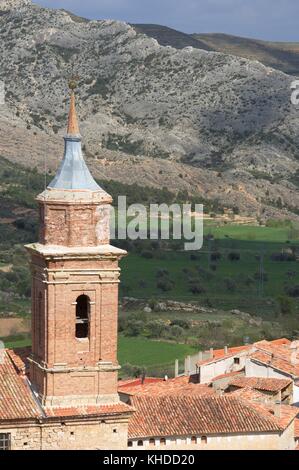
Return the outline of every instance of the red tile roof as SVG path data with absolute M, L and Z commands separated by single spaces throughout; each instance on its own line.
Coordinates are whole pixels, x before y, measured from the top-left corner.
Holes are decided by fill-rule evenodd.
M 150 395 L 154 396 L 177 395 L 183 396 L 194 395 L 214 395 L 214 392 L 212 388 L 202 384 L 195 383 L 192 381 L 192 377 L 185 376 L 181 376 L 176 378 L 165 381 L 164 380 L 152 383 L 148 383 L 132 385 L 119 386 L 119 392 L 124 393 L 130 395 Z
M 248 377 L 243 376 L 239 376 L 231 379 L 229 385 L 241 388 L 246 387 L 252 388 L 258 390 L 270 392 L 278 392 L 289 386 L 292 382 L 292 380 L 288 379 L 270 378 Z
M 222 396 L 209 396 L 205 397 L 187 396 L 183 397 L 173 396 L 154 397 L 150 396 L 133 396 L 130 401 L 136 410 L 129 423 L 129 438 L 135 438 L 197 435 L 202 434 L 228 434 L 245 433 L 278 432 L 286 428 L 286 424 L 274 417 L 270 412 L 256 404 L 228 395 Z
M 26 358 L 30 350 L 18 350 L 14 351 L 8 350 L 4 350 L 4 363 L 0 365 L 0 421 L 17 420 L 25 420 L 30 419 L 35 420 L 38 418 L 43 419 L 55 417 L 79 417 L 95 415 L 112 415 L 134 411 L 131 407 L 121 402 L 115 404 L 80 407 L 52 408 L 53 407 L 42 408 L 35 397 L 30 387 L 29 381 L 25 374 L 26 364 Z
M 45 412 L 47 417 L 76 417 L 93 416 L 113 415 L 123 413 L 131 413 L 135 410 L 132 407 L 124 403 L 121 402 L 119 403 L 103 405 L 88 406 L 72 407 L 49 407 L 45 408 Z
M 226 359 L 247 351 L 249 352 L 252 348 L 252 345 L 243 345 L 245 346 L 241 346 L 228 348 L 227 353 L 226 353 L 224 349 L 214 350 L 213 353 L 213 357 L 206 359 L 197 362 L 197 366 L 201 366 L 204 365 L 221 360 Z
M 230 395 L 247 400 L 251 402 L 260 402 L 265 403 L 268 399 L 266 395 L 261 392 L 258 391 L 251 388 L 240 388 L 231 392 L 228 392 L 229 394 Z
M 211 382 L 213 383 L 215 381 L 236 376 L 243 376 L 245 372 L 245 370 L 244 368 L 238 371 L 234 371 L 222 374 L 217 376 L 213 378 Z
M 119 380 L 118 385 L 118 387 L 122 389 L 128 387 L 130 388 L 131 387 L 142 385 L 146 385 L 159 382 L 164 382 L 164 379 L 162 378 L 155 378 L 147 377 L 143 380 L 142 378 L 138 378 L 123 380 Z
M 7 350 L 4 353 L 4 363 L 0 365 L 0 422 L 6 420 L 19 420 L 33 418 L 33 419 L 42 415 L 41 410 L 35 400 L 27 379 L 24 375 L 19 374 L 12 361 L 9 354 Z

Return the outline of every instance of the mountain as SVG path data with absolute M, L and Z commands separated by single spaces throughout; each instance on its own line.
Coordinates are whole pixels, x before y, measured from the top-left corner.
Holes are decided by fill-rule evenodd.
M 298 217 L 299 198 L 297 189 L 299 170 L 299 122 L 297 109 L 290 103 L 292 77 L 254 61 L 230 55 L 202 50 L 189 45 L 181 49 L 160 45 L 157 40 L 139 32 L 133 26 L 117 21 L 88 21 L 63 10 L 45 9 L 26 0 L 0 1 L 0 79 L 6 83 L 6 103 L 0 110 L 0 155 L 17 163 L 54 171 L 62 155 L 68 102 L 67 79 L 74 72 L 79 78 L 78 94 L 79 110 L 85 153 L 95 176 L 130 183 L 136 182 L 141 185 L 167 187 L 172 191 L 185 190 L 206 199 L 218 200 L 221 205 L 236 206 L 246 214 L 260 214 L 263 218 L 281 216 Z
M 200 47 L 207 48 L 214 51 L 238 56 L 253 60 L 257 60 L 265 65 L 282 71 L 289 74 L 299 75 L 299 43 L 291 43 L 273 42 L 257 40 L 224 34 L 193 34 L 191 37 L 199 41 Z
M 137 32 L 142 33 L 157 40 L 160 45 L 173 47 L 179 49 L 186 47 L 192 47 L 208 51 L 220 52 L 226 54 L 230 54 L 252 60 L 258 60 L 266 66 L 271 67 L 292 75 L 299 75 L 299 43 L 289 43 L 265 41 L 246 38 L 225 34 L 204 34 L 196 33 L 190 35 L 162 25 L 142 24 L 134 24 L 132 25 Z

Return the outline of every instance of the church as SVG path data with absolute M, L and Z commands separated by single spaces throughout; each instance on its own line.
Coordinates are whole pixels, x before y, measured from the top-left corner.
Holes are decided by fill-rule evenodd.
M 55 178 L 37 198 L 39 209 L 40 229 L 38 242 L 27 246 L 32 276 L 32 350 L 13 352 L 5 349 L 0 371 L 0 445 L 2 449 L 121 449 L 127 447 L 128 421 L 133 412 L 132 407 L 120 401 L 117 391 L 119 365 L 117 361 L 117 326 L 118 308 L 119 260 L 127 253 L 110 245 L 109 234 L 109 216 L 112 199 L 93 179 L 84 161 L 81 146 L 81 139 L 75 105 L 75 92 L 71 87 L 70 108 L 65 146 L 64 157 Z
M 292 406 L 293 382 L 288 361 L 295 354 L 289 341 L 285 339 L 211 352 L 211 357 L 198 363 L 196 374 L 186 373 L 171 379 L 153 378 L 129 379 L 118 382 L 119 365 L 117 360 L 119 261 L 128 253 L 110 245 L 109 215 L 112 198 L 94 180 L 87 167 L 82 154 L 81 139 L 76 111 L 74 86 L 71 82 L 70 108 L 63 160 L 54 179 L 37 199 L 39 209 L 40 229 L 38 242 L 26 246 L 29 255 L 32 281 L 32 347 L 13 351 L 5 349 L 0 357 L 0 450 L 61 450 L 190 449 L 194 450 L 247 449 L 293 450 L 299 443 L 299 428 L 298 409 Z M 272 361 L 277 356 L 275 371 L 284 366 L 284 375 L 244 377 L 244 360 L 255 360 L 254 373 L 259 375 L 255 361 L 263 361 L 269 370 L 269 353 Z

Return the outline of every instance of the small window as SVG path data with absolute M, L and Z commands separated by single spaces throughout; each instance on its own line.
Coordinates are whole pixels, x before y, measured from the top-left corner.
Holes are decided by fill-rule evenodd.
M 234 360 L 234 364 L 235 364 L 239 365 L 240 363 L 240 358 L 239 357 L 235 357 Z
M 81 338 L 88 338 L 89 334 L 89 321 L 90 299 L 86 295 L 82 295 L 77 298 L 76 303 L 76 338 L 80 339 Z
M 206 444 L 207 444 L 207 436 L 201 436 L 201 443 Z
M 132 447 L 133 446 L 133 442 L 132 441 L 128 441 L 128 447 Z
M 166 439 L 165 438 L 161 438 L 160 441 L 160 445 L 162 446 L 166 445 Z
M 151 447 L 155 446 L 155 439 L 154 438 L 150 438 L 149 440 L 149 444 Z
M 197 442 L 197 437 L 196 436 L 192 436 L 191 438 L 191 442 L 192 444 L 196 444 Z
M 142 440 L 138 440 L 137 446 L 138 445 L 139 446 L 143 446 L 143 441 Z
M 0 450 L 10 450 L 11 448 L 11 434 L 7 433 L 0 433 Z

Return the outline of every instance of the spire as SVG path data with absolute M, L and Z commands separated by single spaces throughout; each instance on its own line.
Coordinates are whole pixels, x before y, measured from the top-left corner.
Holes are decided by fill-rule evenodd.
M 49 185 L 48 188 L 52 189 L 69 190 L 76 190 L 103 191 L 93 178 L 86 164 L 82 153 L 81 138 L 75 104 L 75 93 L 74 91 L 77 85 L 76 81 L 72 79 L 69 84 L 71 92 L 67 134 L 65 138 L 65 146 L 64 157 L 59 169 L 55 177 Z
M 76 111 L 75 94 L 74 90 L 72 89 L 71 93 L 70 104 L 70 108 L 68 120 L 68 127 L 67 134 L 70 136 L 76 136 L 80 135 L 80 133 L 77 115 Z

